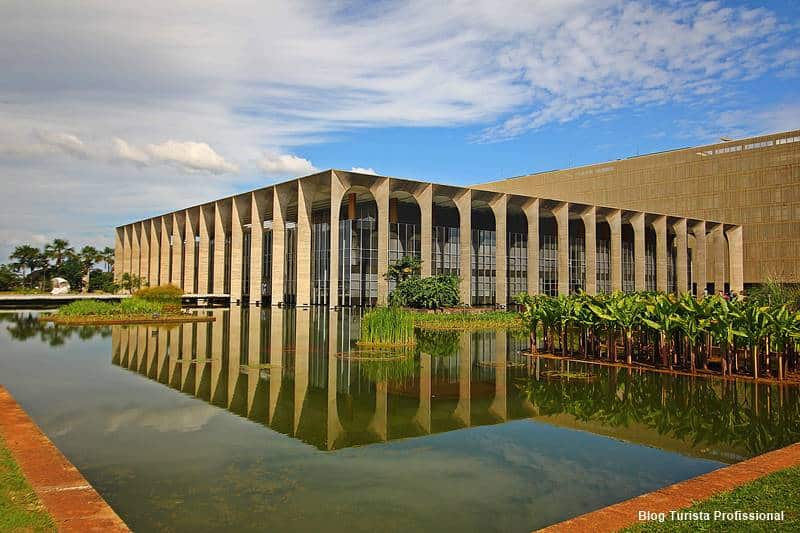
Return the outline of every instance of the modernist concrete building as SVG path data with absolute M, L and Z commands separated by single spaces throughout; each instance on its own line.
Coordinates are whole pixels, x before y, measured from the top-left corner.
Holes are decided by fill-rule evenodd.
M 700 293 L 728 289 L 739 291 L 743 286 L 742 226 L 717 219 L 676 214 L 664 209 L 638 209 L 631 206 L 580 201 L 567 194 L 535 196 L 519 187 L 513 192 L 502 191 L 500 186 L 459 187 L 335 170 L 329 170 L 116 228 L 116 277 L 132 272 L 152 285 L 174 283 L 190 294 L 227 294 L 234 301 L 252 304 L 355 306 L 385 303 L 391 288 L 384 275 L 390 262 L 408 254 L 422 258 L 422 276 L 450 273 L 460 275 L 462 300 L 471 305 L 506 305 L 518 292 L 562 294 L 583 290 L 589 293 L 642 290 Z
M 745 284 L 763 283 L 769 279 L 800 284 L 800 130 L 796 130 L 706 146 L 676 150 L 576 168 L 541 173 L 503 180 L 477 186 L 483 189 L 510 194 L 527 194 L 590 204 L 597 204 L 644 211 L 655 211 L 692 219 L 722 220 L 742 227 Z

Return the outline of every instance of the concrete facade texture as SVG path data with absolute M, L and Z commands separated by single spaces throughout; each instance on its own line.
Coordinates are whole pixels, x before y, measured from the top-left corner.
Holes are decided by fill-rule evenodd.
M 575 168 L 545 172 L 476 185 L 480 188 L 510 194 L 524 194 L 598 205 L 665 214 L 691 219 L 724 221 L 742 227 L 743 269 L 743 284 L 761 283 L 771 279 L 795 283 L 800 282 L 800 130 L 785 132 L 699 147 L 686 148 Z

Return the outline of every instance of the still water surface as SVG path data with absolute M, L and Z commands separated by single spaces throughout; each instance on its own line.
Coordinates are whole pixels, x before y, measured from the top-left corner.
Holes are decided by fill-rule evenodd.
M 0 313 L 0 381 L 134 530 L 203 531 L 219 530 L 334 531 L 410 530 L 528 531 L 800 440 L 800 400 L 798 389 L 656 374 L 520 356 L 526 341 L 507 331 L 429 334 L 419 337 L 416 350 L 382 362 L 364 361 L 357 345 L 358 312 L 234 309 L 213 311 L 216 322 L 168 327 L 138 326 L 74 328 L 39 325 L 34 312 Z

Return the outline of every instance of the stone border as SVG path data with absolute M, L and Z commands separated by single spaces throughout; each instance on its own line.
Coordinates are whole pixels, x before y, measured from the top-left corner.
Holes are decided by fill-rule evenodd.
M 772 473 L 800 464 L 800 442 L 781 449 L 767 453 L 649 493 L 540 529 L 539 531 L 548 533 L 587 532 L 595 533 L 612 532 L 641 523 L 638 518 L 639 511 L 666 512 L 684 508 Z
M 0 431 L 11 453 L 37 495 L 54 520 L 59 532 L 77 531 L 84 532 L 130 532 L 129 528 L 75 467 L 44 434 L 19 405 L 5 388 L 0 385 Z

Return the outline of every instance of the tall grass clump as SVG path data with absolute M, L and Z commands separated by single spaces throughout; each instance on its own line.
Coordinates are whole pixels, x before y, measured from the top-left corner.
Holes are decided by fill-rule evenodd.
M 377 346 L 405 346 L 414 344 L 414 314 L 399 308 L 386 307 L 370 310 L 361 319 L 361 336 L 359 344 Z
M 151 315 L 155 313 L 162 313 L 166 304 L 154 301 L 149 301 L 138 298 L 125 299 L 118 303 L 113 303 L 94 300 L 79 300 L 59 308 L 57 314 L 61 316 L 79 317 L 82 316 L 106 316 L 129 315 Z

